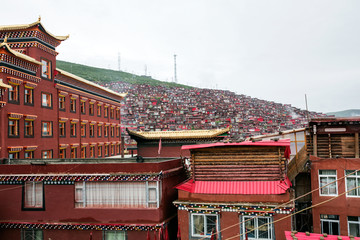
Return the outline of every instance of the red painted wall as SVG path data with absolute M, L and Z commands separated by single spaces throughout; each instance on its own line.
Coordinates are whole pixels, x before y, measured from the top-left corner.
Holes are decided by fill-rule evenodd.
M 186 157 L 190 157 L 190 151 L 188 150 L 181 150 L 181 145 L 177 146 L 170 146 L 162 145 L 162 148 L 160 153 L 160 157 L 181 157 L 179 156 Z M 138 155 L 142 156 L 143 157 L 159 157 L 158 152 L 159 146 L 148 146 L 140 144 L 138 144 Z
M 313 225 L 315 233 L 321 233 L 320 214 L 339 215 L 340 223 L 340 234 L 348 236 L 347 216 L 360 216 L 360 197 L 347 197 L 345 194 L 329 202 L 320 205 L 312 209 L 313 217 Z M 345 177 L 345 170 L 355 170 L 360 169 L 360 158 L 348 158 L 326 159 L 318 158 L 310 155 L 311 165 L 311 190 L 319 188 L 319 175 L 318 177 L 319 170 L 337 170 L 337 178 Z M 319 191 L 314 191 L 312 194 L 312 204 L 315 205 L 320 203 L 333 197 L 331 196 L 320 196 Z M 345 179 L 338 180 L 337 190 L 338 188 L 338 196 L 342 193 L 346 192 L 346 183 Z

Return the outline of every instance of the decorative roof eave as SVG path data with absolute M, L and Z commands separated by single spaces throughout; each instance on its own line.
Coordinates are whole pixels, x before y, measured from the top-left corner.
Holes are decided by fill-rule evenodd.
M 7 39 L 5 38 L 4 42 L 0 44 L 0 48 L 4 47 L 8 51 L 15 56 L 22 59 L 27 61 L 33 63 L 33 64 L 42 65 L 42 63 L 38 61 L 33 58 L 21 53 L 11 49 L 8 45 L 7 43 Z
M 75 80 L 79 81 L 83 83 L 102 90 L 119 97 L 123 98 L 128 94 L 126 93 L 118 93 L 107 88 L 101 86 L 90 81 L 75 75 L 71 73 L 65 71 L 58 68 L 55 69 L 59 72 L 59 73 L 63 75 L 71 78 Z
M 167 139 L 190 139 L 194 138 L 199 139 L 205 139 L 217 137 L 231 130 L 231 126 L 228 127 L 223 129 L 198 130 L 194 130 L 176 131 L 157 131 L 149 132 L 135 131 L 128 129 L 127 130 L 130 136 L 138 137 L 138 138 L 150 140 L 160 139 L 161 138 L 162 140 Z
M 0 79 L 0 88 L 11 88 L 11 86 L 4 83 L 3 84 L 3 79 Z
M 55 36 L 45 29 L 41 22 L 41 18 L 39 17 L 37 21 L 29 24 L 25 24 L 11 25 L 0 26 L 0 31 L 9 31 L 24 30 L 38 25 L 44 32 L 53 38 L 59 41 L 63 41 L 69 38 L 69 35 L 65 36 Z

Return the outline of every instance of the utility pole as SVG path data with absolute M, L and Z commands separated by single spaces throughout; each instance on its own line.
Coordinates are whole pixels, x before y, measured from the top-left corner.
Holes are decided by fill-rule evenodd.
M 174 54 L 174 82 L 177 83 L 177 79 L 176 66 L 176 56 L 178 55 Z
M 121 71 L 121 59 L 120 52 L 118 52 L 118 71 Z

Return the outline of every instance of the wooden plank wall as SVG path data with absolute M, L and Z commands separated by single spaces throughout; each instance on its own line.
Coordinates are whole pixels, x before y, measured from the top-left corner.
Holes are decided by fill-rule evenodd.
M 238 147 L 210 148 L 204 149 L 199 149 L 192 152 L 191 164 L 193 169 L 192 176 L 194 180 L 203 181 L 205 180 L 210 181 L 262 181 L 278 180 L 283 178 L 287 162 L 284 156 L 285 147 L 244 147 L 240 146 Z
M 352 158 L 358 157 L 359 145 L 359 134 L 319 134 L 315 135 L 307 136 L 307 150 L 308 154 L 316 156 L 314 152 L 314 138 L 317 137 L 316 153 L 318 157 L 327 158 L 337 158 L 335 157 Z

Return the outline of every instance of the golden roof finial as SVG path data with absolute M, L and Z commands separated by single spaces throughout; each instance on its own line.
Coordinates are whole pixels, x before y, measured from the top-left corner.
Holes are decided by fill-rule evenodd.
M 39 23 L 41 20 L 41 16 L 39 14 L 38 21 Z
M 5 37 L 3 41 L 3 43 L 7 43 L 8 37 L 6 34 Z

